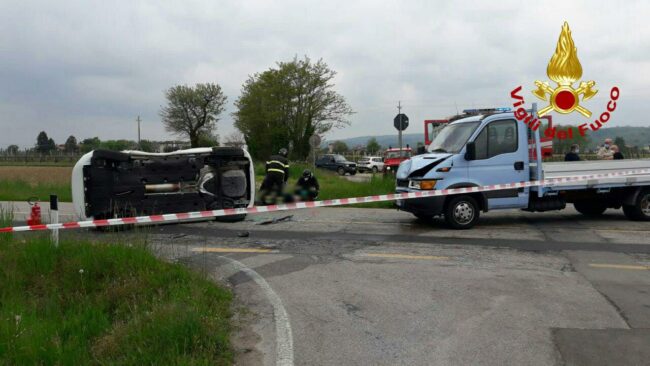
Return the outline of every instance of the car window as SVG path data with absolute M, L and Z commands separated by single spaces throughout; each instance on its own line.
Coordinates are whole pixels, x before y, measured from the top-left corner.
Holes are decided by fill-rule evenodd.
M 517 131 L 518 124 L 513 120 L 494 121 L 484 127 L 475 140 L 476 152 L 476 160 L 487 159 L 505 153 L 509 153 L 517 151 L 518 146 Z

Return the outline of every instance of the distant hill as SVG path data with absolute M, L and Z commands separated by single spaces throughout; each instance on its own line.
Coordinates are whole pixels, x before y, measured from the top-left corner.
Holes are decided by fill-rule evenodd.
M 634 146 L 645 147 L 650 146 L 650 127 L 640 127 L 624 126 L 620 127 L 602 128 L 595 132 L 589 131 L 588 133 L 591 143 L 589 147 L 594 148 L 598 145 L 602 144 L 604 139 L 608 137 L 613 138 L 618 137 L 622 137 L 628 146 Z M 337 140 L 328 140 L 323 143 L 324 148 L 327 144 L 336 141 L 343 141 L 351 148 L 358 145 L 365 145 L 370 138 L 375 137 L 380 145 L 384 148 L 390 146 L 394 147 L 398 146 L 398 138 L 396 134 L 395 135 L 363 136 Z M 408 144 L 413 147 L 417 146 L 418 141 L 424 143 L 424 135 L 421 133 L 403 134 L 403 145 Z
M 622 137 L 625 141 L 627 146 L 631 146 L 646 147 L 650 146 L 650 127 L 638 127 L 624 126 L 622 127 L 601 128 L 600 130 L 593 132 L 589 132 L 589 136 L 591 141 L 591 147 L 602 144 L 605 138 L 611 138 Z

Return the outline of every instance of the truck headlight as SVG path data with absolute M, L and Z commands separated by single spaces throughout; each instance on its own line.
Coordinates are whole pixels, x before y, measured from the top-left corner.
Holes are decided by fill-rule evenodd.
M 417 181 L 415 180 L 411 180 L 409 186 L 411 188 L 422 190 L 432 190 L 434 189 L 437 182 L 437 180 L 421 180 Z

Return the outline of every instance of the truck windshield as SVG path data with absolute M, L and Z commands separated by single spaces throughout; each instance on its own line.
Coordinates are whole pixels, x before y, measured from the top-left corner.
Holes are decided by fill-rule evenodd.
M 467 122 L 451 124 L 443 128 L 429 146 L 428 152 L 438 152 L 457 153 L 460 151 L 479 124 L 477 120 L 476 122 Z

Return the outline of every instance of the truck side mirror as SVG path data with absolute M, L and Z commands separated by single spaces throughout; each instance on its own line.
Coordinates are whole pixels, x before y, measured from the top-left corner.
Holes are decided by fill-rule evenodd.
M 469 161 L 474 160 L 476 160 L 476 149 L 475 142 L 471 141 L 473 142 L 469 142 L 466 144 L 466 148 L 465 159 Z

